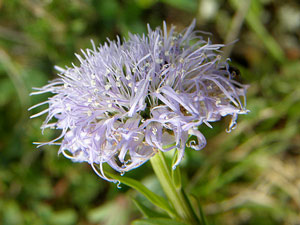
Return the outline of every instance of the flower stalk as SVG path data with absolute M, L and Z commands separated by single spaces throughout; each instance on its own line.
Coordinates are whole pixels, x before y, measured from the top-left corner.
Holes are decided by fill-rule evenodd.
M 182 188 L 176 188 L 172 178 L 170 168 L 167 163 L 164 156 L 163 152 L 159 151 L 150 159 L 151 164 L 156 175 L 162 187 L 165 194 L 179 217 L 186 222 L 194 225 L 201 224 L 193 209 L 189 201 L 184 194 Z

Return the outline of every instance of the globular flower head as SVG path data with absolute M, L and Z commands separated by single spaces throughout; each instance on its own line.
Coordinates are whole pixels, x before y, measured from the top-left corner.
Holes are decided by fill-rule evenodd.
M 203 123 L 210 127 L 210 123 L 218 120 L 227 115 L 231 115 L 232 119 L 228 129 L 235 127 L 238 114 L 246 113 L 245 104 L 245 97 L 246 87 L 234 80 L 229 70 L 228 60 L 219 56 L 222 44 L 214 44 L 202 37 L 200 32 L 194 31 L 195 21 L 181 33 L 177 33 L 173 26 L 168 32 L 165 22 L 162 30 L 158 28 L 152 31 L 149 26 L 147 35 L 130 35 L 128 40 L 109 41 L 103 45 L 82 51 L 83 57 L 76 55 L 80 62 L 79 66 L 73 65 L 64 69 L 57 67 L 60 77 L 41 88 L 37 88 L 33 94 L 40 94 L 48 92 L 55 94 L 46 101 L 36 105 L 31 108 L 46 104 L 50 105 L 47 109 L 31 117 L 35 117 L 47 113 L 47 117 L 41 128 L 55 128 L 61 130 L 61 135 L 55 139 L 46 143 L 41 143 L 40 146 L 47 144 L 56 144 L 60 145 L 59 153 L 77 162 L 88 162 L 99 176 L 108 180 L 103 171 L 103 164 L 107 163 L 115 170 L 123 173 L 139 166 L 145 162 L 158 151 L 168 151 L 175 148 L 179 151 L 177 160 L 173 166 L 177 166 L 184 154 L 185 147 L 188 146 L 196 150 L 202 149 L 206 144 L 206 139 L 197 128 Z M 190 136 L 194 136 L 193 141 L 188 141 Z

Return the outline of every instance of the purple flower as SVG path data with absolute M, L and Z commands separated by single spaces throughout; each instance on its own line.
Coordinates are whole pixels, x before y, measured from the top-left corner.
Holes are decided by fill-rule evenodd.
M 197 128 L 203 123 L 210 127 L 210 123 L 219 120 L 224 116 L 231 115 L 232 119 L 228 129 L 234 128 L 236 123 L 237 115 L 247 113 L 245 106 L 245 100 L 246 86 L 242 85 L 233 79 L 228 66 L 227 60 L 223 60 L 219 54 L 223 44 L 211 44 L 210 40 L 204 40 L 199 31 L 194 31 L 195 21 L 181 33 L 177 33 L 173 26 L 168 33 L 165 22 L 162 29 L 151 30 L 148 25 L 148 35 L 130 35 L 128 40 L 109 41 L 103 45 L 89 49 L 82 51 L 83 57 L 76 55 L 81 65 L 64 69 L 56 67 L 60 73 L 58 78 L 42 88 L 35 88 L 33 95 L 49 92 L 55 94 L 46 101 L 29 108 L 31 109 L 46 104 L 50 106 L 45 110 L 30 117 L 32 118 L 47 113 L 47 118 L 40 129 L 55 128 L 61 130 L 61 135 L 53 140 L 38 146 L 60 144 L 59 153 L 77 162 L 88 162 L 99 176 L 109 181 L 103 171 L 103 163 L 107 163 L 115 170 L 123 173 L 139 166 L 145 162 L 158 151 L 168 151 L 175 148 L 180 152 L 177 162 L 172 167 L 176 167 L 183 157 L 186 145 L 198 151 L 206 145 L 206 139 Z M 195 138 L 188 141 L 192 134 Z

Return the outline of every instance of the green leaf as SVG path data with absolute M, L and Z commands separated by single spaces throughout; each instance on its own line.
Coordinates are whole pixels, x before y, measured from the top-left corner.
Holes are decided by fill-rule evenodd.
M 194 195 L 192 195 L 190 196 L 196 200 L 199 211 L 201 225 L 208 225 L 205 214 L 204 214 L 199 198 L 198 198 Z
M 180 190 L 182 188 L 181 175 L 180 168 L 178 165 L 175 170 L 172 169 L 171 173 L 174 184 L 177 190 Z M 172 162 L 172 165 L 174 165 L 177 159 L 178 155 L 178 151 L 175 151 Z
M 266 48 L 273 57 L 280 62 L 284 62 L 285 60 L 284 52 L 280 46 L 274 38 L 267 30 L 262 22 L 261 22 L 259 13 L 260 13 L 259 9 L 262 8 L 260 0 L 256 0 L 251 2 L 250 10 L 246 16 L 246 20 L 248 24 L 256 35 L 261 39 Z M 231 5 L 237 9 L 242 2 L 243 1 L 231 0 L 231 1 Z
M 133 221 L 132 225 L 188 225 L 188 224 L 178 221 L 170 219 L 162 218 L 153 218 L 149 219 L 145 219 L 137 220 Z
M 53 214 L 51 218 L 51 224 L 64 225 L 69 225 L 76 224 L 77 222 L 78 216 L 74 210 L 72 209 L 67 209 L 65 210 L 60 211 L 53 213 Z
M 164 154 L 160 151 L 156 153 L 156 155 L 150 158 L 150 161 L 154 171 L 165 193 L 172 205 L 175 209 L 177 214 L 178 215 L 186 221 L 188 221 L 193 224 L 198 224 L 199 219 L 198 219 L 190 205 L 190 204 L 187 200 L 183 194 L 182 189 L 180 190 L 176 190 L 176 188 L 172 179 L 170 169 L 165 159 Z
M 154 5 L 157 1 L 155 0 L 136 0 L 136 2 L 140 7 L 145 9 L 149 8 Z
M 15 96 L 15 92 L 13 84 L 10 79 L 6 78 L 4 78 L 1 80 L 0 87 L 1 92 L 0 99 L 0 107 L 4 107 L 5 104 L 7 104 L 12 101 L 13 97 Z
M 148 218 L 157 217 L 168 217 L 168 216 L 162 213 L 156 211 L 150 208 L 145 205 L 140 201 L 136 199 L 132 198 L 132 200 L 135 204 L 139 210 L 144 216 L 144 217 Z
M 202 225 L 207 225 L 206 218 L 203 211 L 202 206 L 200 204 L 199 199 L 198 201 L 199 203 L 198 204 L 200 216 L 200 220 Z
M 198 7 L 198 1 L 196 0 L 161 0 L 161 2 L 165 3 L 175 8 L 182 10 L 188 11 L 190 13 L 195 13 Z
M 124 177 L 107 172 L 105 173 L 110 176 L 112 178 L 119 181 L 124 184 L 138 191 L 142 194 L 152 203 L 158 207 L 164 210 L 172 217 L 176 217 L 176 213 L 174 211 L 170 206 L 168 202 L 162 197 L 149 190 L 149 189 L 139 182 L 131 178 L 125 177 Z
M 91 210 L 87 213 L 87 217 L 88 221 L 94 224 L 117 225 L 115 224 L 128 224 L 129 218 L 129 216 L 131 209 L 127 204 L 127 198 L 124 196 L 119 196 L 117 201 L 117 199 L 115 199 L 110 201 L 103 204 L 98 207 Z M 118 212 L 118 214 L 116 217 L 116 212 Z
M 94 223 L 98 223 L 104 221 L 109 215 L 112 210 L 115 206 L 113 203 L 114 202 L 107 202 L 99 207 L 89 210 L 89 212 L 87 214 L 87 218 L 89 222 Z

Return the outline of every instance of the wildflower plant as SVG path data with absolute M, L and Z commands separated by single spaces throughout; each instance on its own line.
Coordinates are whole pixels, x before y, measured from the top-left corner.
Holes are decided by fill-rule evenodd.
M 47 104 L 49 108 L 30 117 L 34 118 L 43 114 L 48 114 L 41 128 L 54 128 L 62 131 L 58 138 L 38 145 L 60 145 L 59 153 L 76 162 L 87 162 L 101 178 L 110 181 L 123 180 L 106 174 L 103 168 L 104 163 L 122 174 L 139 166 L 151 159 L 152 165 L 165 191 L 170 193 L 174 183 L 171 178 L 169 186 L 163 183 L 170 178 L 162 177 L 164 164 L 163 153 L 174 149 L 178 152 L 172 166 L 173 171 L 183 158 L 186 146 L 196 150 L 201 150 L 206 144 L 206 139 L 199 130 L 200 125 L 211 127 L 211 123 L 220 120 L 223 116 L 231 115 L 231 120 L 228 130 L 235 128 L 238 114 L 247 114 L 245 96 L 247 87 L 234 80 L 227 60 L 220 57 L 222 44 L 212 44 L 210 40 L 205 40 L 199 31 L 194 31 L 195 20 L 191 25 L 182 32 L 178 34 L 173 26 L 168 32 L 165 22 L 162 29 L 158 28 L 153 31 L 148 25 L 148 34 L 143 36 L 130 34 L 128 40 L 121 40 L 118 36 L 116 41 L 108 40 L 105 44 L 98 47 L 92 42 L 93 48 L 82 52 L 83 57 L 76 54 L 80 62 L 79 66 L 74 65 L 64 68 L 56 67 L 59 72 L 59 78 L 52 81 L 47 85 L 41 88 L 36 88 L 32 95 L 41 94 L 49 92 L 55 94 L 47 100 L 30 108 L 31 109 Z M 171 197 L 166 193 L 175 211 L 170 210 L 169 215 L 181 218 L 191 223 L 198 221 L 187 202 L 185 209 L 176 209 L 175 196 Z M 173 190 L 177 201 L 185 202 L 184 196 L 177 190 Z M 169 169 L 165 168 L 165 172 L 170 174 Z

